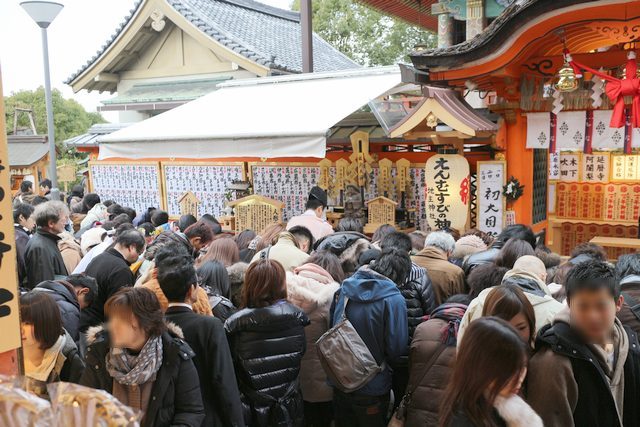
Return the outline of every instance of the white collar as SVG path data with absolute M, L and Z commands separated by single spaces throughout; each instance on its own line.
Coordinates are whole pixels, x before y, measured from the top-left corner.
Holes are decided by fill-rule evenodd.
M 171 307 L 185 307 L 190 309 L 193 310 L 192 305 L 187 303 L 171 302 L 169 303 L 168 304 L 168 308 Z

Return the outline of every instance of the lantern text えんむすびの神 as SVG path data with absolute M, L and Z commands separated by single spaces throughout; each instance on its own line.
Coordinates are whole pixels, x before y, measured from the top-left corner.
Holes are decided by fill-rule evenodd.
M 432 229 L 445 230 L 453 228 L 461 230 L 465 228 L 467 219 L 469 199 L 469 166 L 467 161 L 462 155 L 440 154 L 427 159 L 425 181 L 427 189 L 426 206 L 428 224 Z

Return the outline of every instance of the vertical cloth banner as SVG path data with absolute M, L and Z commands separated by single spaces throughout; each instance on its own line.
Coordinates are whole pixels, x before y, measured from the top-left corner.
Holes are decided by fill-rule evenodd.
M 547 112 L 540 113 L 529 113 L 526 115 L 527 119 L 527 133 L 526 148 L 531 149 L 545 149 L 549 148 L 551 139 L 551 129 L 550 125 L 551 115 Z
M 433 230 L 445 230 L 453 228 L 461 230 L 466 228 L 470 198 L 469 162 L 462 156 L 450 154 L 438 154 L 427 159 L 425 170 L 425 183 L 427 191 L 426 202 L 427 223 Z
M 494 236 L 498 235 L 504 227 L 505 203 L 505 199 L 503 195 L 503 188 L 506 182 L 506 163 L 503 161 L 479 161 L 477 164 L 477 228 Z
M 614 128 L 610 127 L 610 122 L 612 111 L 610 110 L 593 110 L 593 116 L 592 139 L 592 146 L 594 150 L 609 150 L 622 149 L 624 145 L 625 131 L 621 128 Z M 640 144 L 640 139 L 637 143 Z M 640 138 L 640 133 L 638 135 Z
M 10 180 L 10 173 L 7 141 L 6 136 L 4 103 L 0 103 L 0 332 L 0 353 L 21 347 L 21 333 L 19 317 L 18 295 L 15 245 Z M 2 75 L 0 69 L 0 98 L 2 94 Z
M 567 112 L 561 112 L 557 115 L 556 134 L 556 141 L 557 149 L 561 151 L 583 151 L 584 147 L 586 123 L 586 111 L 569 111 Z

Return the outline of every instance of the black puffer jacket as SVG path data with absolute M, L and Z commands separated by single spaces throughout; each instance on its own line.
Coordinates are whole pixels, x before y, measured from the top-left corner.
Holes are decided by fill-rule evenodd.
M 499 242 L 494 242 L 492 246 L 487 250 L 475 253 L 468 256 L 464 259 L 462 267 L 467 277 L 474 268 L 479 265 L 488 264 L 493 263 L 500 252 L 503 244 Z
M 79 342 L 80 307 L 76 295 L 71 286 L 55 281 L 46 281 L 37 285 L 33 291 L 44 292 L 51 296 L 55 301 L 59 308 L 64 329 L 66 330 L 75 342 Z
M 157 427 L 182 426 L 197 427 L 201 426 L 205 418 L 205 414 L 201 396 L 198 375 L 192 359 L 195 355 L 192 349 L 182 338 L 182 331 L 173 324 L 168 324 L 169 332 L 164 332 L 162 336 L 163 352 L 162 364 L 156 375 L 151 392 L 151 396 L 140 427 Z M 106 357 L 110 349 L 110 342 L 108 332 L 101 326 L 89 328 L 87 335 L 88 348 L 85 359 L 86 367 L 80 380 L 81 385 L 104 390 L 112 394 L 113 386 L 113 379 L 109 374 L 106 367 Z
M 303 421 L 303 402 L 298 380 L 301 361 L 306 349 L 304 327 L 309 324 L 308 318 L 300 309 L 285 301 L 281 301 L 273 305 L 263 308 L 241 310 L 230 317 L 225 324 L 233 358 L 247 425 L 252 427 L 301 426 Z
M 424 316 L 430 314 L 436 306 L 436 300 L 430 279 L 424 268 L 412 263 L 412 268 L 408 279 L 403 285 L 398 287 L 401 293 L 406 300 L 409 331 L 409 341 L 411 341 L 415 330 L 420 323 L 422 323 Z

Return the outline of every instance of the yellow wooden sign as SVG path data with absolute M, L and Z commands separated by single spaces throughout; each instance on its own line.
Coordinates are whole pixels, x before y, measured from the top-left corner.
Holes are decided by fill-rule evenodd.
M 67 164 L 69 165 L 63 165 L 57 167 L 57 171 L 58 181 L 63 183 L 72 182 L 76 180 L 76 169 L 74 165 Z
M 18 301 L 19 295 L 17 286 L 15 240 L 13 224 L 8 148 L 6 136 L 4 104 L 0 101 L 0 332 L 0 353 L 21 347 L 21 338 Z M 1 72 L 0 73 L 0 98 L 2 98 Z
M 193 192 L 187 190 L 180 198 L 178 202 L 180 207 L 180 214 L 185 215 L 190 214 L 197 218 L 199 217 L 198 212 L 198 207 L 201 202 Z

